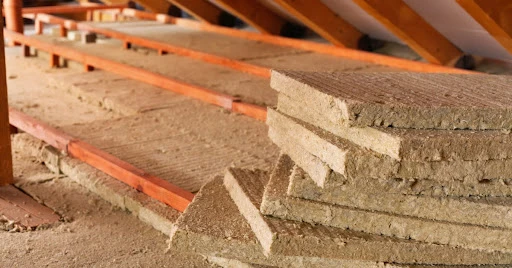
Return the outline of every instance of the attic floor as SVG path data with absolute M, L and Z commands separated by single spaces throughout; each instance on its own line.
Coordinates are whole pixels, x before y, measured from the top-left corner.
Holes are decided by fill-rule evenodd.
M 96 146 L 152 174 L 156 175 L 188 190 L 195 192 L 206 182 L 224 171 L 230 165 L 268 169 L 279 153 L 267 137 L 267 129 L 264 123 L 244 116 L 231 113 L 219 108 L 151 86 L 102 71 L 84 73 L 81 69 L 68 68 L 50 69 L 41 52 L 40 57 L 22 58 L 20 48 L 7 48 L 7 64 L 10 105 L 32 116 Z M 0 257 L 3 265 L 26 267 L 40 266 L 159 267 L 195 266 L 207 267 L 212 265 L 199 256 L 187 256 L 167 251 L 167 237 L 123 210 L 112 206 L 97 195 L 88 191 L 65 175 L 53 174 L 29 153 L 15 150 L 16 186 L 57 212 L 64 221 L 46 229 L 22 233 L 14 233 L 0 230 Z M 275 93 L 268 85 L 268 81 L 209 64 L 171 55 L 161 56 L 142 49 L 122 50 L 120 45 L 110 39 L 91 46 L 51 37 L 40 37 L 48 40 L 128 64 L 143 67 L 151 71 L 237 96 L 249 102 L 262 105 L 275 105 Z M 269 47 L 256 51 L 260 54 L 247 54 L 246 43 L 228 51 L 237 55 L 239 59 L 269 67 L 332 71 L 346 70 L 359 71 L 393 71 L 390 68 L 297 51 L 285 50 Z M 202 42 L 196 34 L 177 31 L 178 38 L 159 39 L 161 41 L 188 40 L 188 45 L 222 50 L 223 45 L 212 46 L 208 44 L 222 41 L 220 37 L 210 36 L 212 42 Z M 124 30 L 157 39 L 173 29 L 149 24 Z

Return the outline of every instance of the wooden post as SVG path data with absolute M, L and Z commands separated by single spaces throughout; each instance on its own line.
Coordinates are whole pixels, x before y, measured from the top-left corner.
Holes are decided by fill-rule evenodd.
M 87 11 L 86 14 L 86 21 L 93 21 L 93 11 L 89 10 L 91 11 Z
M 36 34 L 40 35 L 41 34 L 42 34 L 44 29 L 44 25 L 42 21 L 38 19 L 36 19 L 35 22 L 35 28 Z
M 86 64 L 84 64 L 84 70 L 85 72 L 89 72 L 94 71 L 95 67 L 94 69 L 94 66 Z
M 67 37 L 67 29 L 63 26 L 65 25 L 60 25 L 59 27 L 60 37 Z
M 26 57 L 30 57 L 31 55 L 30 51 L 30 47 L 26 45 L 23 45 L 23 56 Z
M 23 4 L 21 0 L 4 0 L 3 4 L 5 12 L 6 28 L 15 32 L 23 33 L 23 27 L 24 27 L 23 23 L 22 10 Z M 8 45 L 18 45 L 20 44 L 10 41 Z
M 50 54 L 50 62 L 49 64 L 51 68 L 58 68 L 59 66 L 60 57 L 56 54 Z
M 13 182 L 13 174 L 12 157 L 10 135 L 10 128 L 8 112 L 7 84 L 6 79 L 6 71 L 4 43 L 3 31 L 0 31 L 0 103 L 0 186 L 3 185 L 9 184 Z M 0 18 L 0 22 L 4 23 Z

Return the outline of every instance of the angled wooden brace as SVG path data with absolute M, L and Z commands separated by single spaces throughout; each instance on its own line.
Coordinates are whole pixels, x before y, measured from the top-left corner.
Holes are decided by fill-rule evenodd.
M 496 40 L 508 51 L 512 54 L 512 1 L 506 0 L 496 0 L 492 1 L 488 0 L 457 0 L 458 4 L 471 16 Z
M 305 28 L 289 22 L 256 0 L 217 0 L 216 3 L 224 9 L 238 17 L 262 33 L 292 37 L 300 37 L 305 33 Z
M 216 6 L 210 2 L 206 0 L 168 0 L 172 3 L 181 9 L 184 10 L 200 21 L 223 26 L 233 27 L 235 24 L 236 18 L 232 15 Z
M 461 67 L 464 68 L 473 68 L 474 62 L 446 38 L 435 29 L 402 0 L 389 0 L 385 1 L 377 0 L 352 0 L 370 15 L 382 24 L 428 62 L 436 64 Z
M 365 44 L 359 43 L 369 39 L 352 25 L 340 17 L 319 0 L 274 0 L 274 2 L 293 15 L 301 21 L 305 25 L 333 44 L 337 46 L 352 48 L 362 48 Z M 371 49 L 363 49 L 367 51 Z

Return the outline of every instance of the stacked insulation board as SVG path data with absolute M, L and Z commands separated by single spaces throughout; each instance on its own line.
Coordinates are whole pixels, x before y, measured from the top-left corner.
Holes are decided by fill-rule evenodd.
M 501 76 L 398 73 L 317 73 L 293 71 L 273 71 L 271 85 L 279 94 L 277 108 L 268 108 L 269 137 L 283 151 L 271 172 L 230 168 L 224 178 L 217 178 L 205 186 L 178 222 L 173 233 L 172 244 L 210 257 L 236 260 L 245 263 L 282 267 L 463 267 L 473 266 L 506 267 L 512 263 L 512 143 L 509 138 L 512 127 L 512 79 Z

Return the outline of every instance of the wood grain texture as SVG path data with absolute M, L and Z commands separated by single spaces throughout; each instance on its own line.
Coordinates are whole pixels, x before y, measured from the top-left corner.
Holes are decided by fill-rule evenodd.
M 168 11 L 171 6 L 170 2 L 166 0 L 139 0 L 135 2 L 137 2 L 147 10 L 157 13 L 162 13 L 167 14 Z
M 22 8 L 23 4 L 21 0 L 6 0 L 2 2 L 4 7 L 5 13 L 5 20 L 6 28 L 13 31 L 21 33 L 23 33 L 24 23 L 23 25 Z
M 219 17 L 223 11 L 212 3 L 208 1 L 202 0 L 170 0 L 173 4 L 186 11 L 200 21 L 209 23 L 214 24 L 219 24 Z
M 236 70 L 268 78 L 270 77 L 270 69 L 265 67 L 221 56 L 215 55 L 211 53 L 207 53 L 181 46 L 174 45 L 133 35 L 110 29 L 98 27 L 87 23 L 75 23 L 77 29 L 101 34 L 109 37 L 118 39 L 126 43 L 136 44 L 135 45 L 154 49 L 159 51 L 160 56 L 168 53 L 172 53 L 178 55 L 192 58 L 204 61 L 210 63 L 227 67 Z M 64 20 L 60 18 L 52 16 L 52 23 L 63 24 Z
M 40 225 L 56 223 L 60 220 L 60 216 L 54 213 L 51 209 L 40 204 L 13 186 L 4 186 L 0 188 L 0 214 L 7 218 L 9 220 L 28 228 L 34 228 L 40 226 Z
M 409 46 L 421 56 L 431 63 L 453 66 L 463 53 L 454 45 L 429 24 L 402 0 L 392 0 L 388 1 L 372 0 L 354 0 L 360 7 L 382 24 L 389 30 Z
M 120 5 L 113 5 L 83 6 L 74 6 L 70 5 L 58 6 L 51 6 L 37 7 L 23 8 L 22 11 L 23 14 L 31 14 L 46 13 L 53 14 L 57 13 L 60 14 L 79 13 L 83 13 L 89 11 L 97 10 L 112 9 L 122 9 L 128 5 L 122 4 Z
M 6 84 L 6 70 L 4 49 L 0 49 L 0 185 L 9 184 L 13 182 L 13 178 L 12 155 L 11 150 L 10 131 L 10 127 L 8 113 L 7 82 Z M 0 33 L 0 47 L 4 47 L 4 40 L 3 33 Z
M 240 18 L 253 27 L 259 31 L 268 34 L 279 35 L 282 27 L 286 22 L 286 20 L 282 18 L 271 10 L 266 7 L 255 0 L 217 0 L 216 3 L 226 10 Z
M 342 47 L 357 48 L 359 39 L 362 37 L 362 33 L 346 21 L 340 17 L 319 0 L 314 1 L 308 0 L 275 0 L 274 2 L 292 14 L 311 29 L 324 38 L 333 44 Z
M 123 14 L 130 17 L 142 18 L 151 17 L 160 22 L 180 26 L 189 29 L 193 29 L 243 39 L 261 42 L 261 43 L 277 45 L 286 48 L 300 49 L 337 57 L 361 61 L 417 72 L 440 73 L 464 73 L 468 74 L 477 72 L 440 65 L 414 61 L 383 55 L 361 51 L 308 41 L 261 34 L 257 33 L 232 29 L 215 25 L 202 23 L 189 19 L 172 17 L 162 14 L 157 15 L 150 13 L 141 11 L 135 12 L 129 9 L 124 9 Z
M 512 2 L 505 0 L 487 1 L 489 0 L 457 0 L 458 4 L 471 16 L 497 41 L 508 51 L 512 54 Z
M 95 147 L 80 141 L 71 141 L 68 146 L 68 150 L 70 155 L 94 167 L 144 193 L 182 212 L 184 211 L 193 198 L 193 194 L 157 177 L 151 175 L 107 153 L 102 151 Z
M 67 134 L 13 109 L 12 108 L 11 120 L 16 127 L 45 142 L 58 149 L 67 153 L 71 156 L 80 160 L 146 194 L 180 211 L 184 211 L 193 198 L 193 194 L 178 187 L 173 184 L 158 177 L 149 174 L 144 171 L 105 152 L 87 143 L 75 139 Z M 0 203 L 0 210 L 2 207 L 2 203 Z
M 67 145 L 74 138 L 69 135 L 40 121 L 33 118 L 13 108 L 9 108 L 9 118 L 10 124 L 39 139 L 44 141 L 50 145 L 62 151 L 67 152 Z

